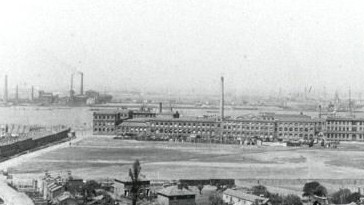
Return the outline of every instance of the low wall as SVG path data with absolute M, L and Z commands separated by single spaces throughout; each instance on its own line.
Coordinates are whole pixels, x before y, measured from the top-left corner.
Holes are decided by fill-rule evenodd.
M 70 129 L 66 129 L 59 132 L 52 134 L 47 135 L 45 136 L 28 138 L 21 141 L 18 141 L 11 144 L 0 146 L 0 157 L 7 158 L 5 157 L 10 157 L 22 152 L 36 148 L 44 145 L 64 139 L 68 137 L 68 132 L 69 134 Z
M 235 181 L 237 181 L 237 183 L 245 183 L 243 182 L 252 183 L 265 185 L 274 186 L 297 185 L 303 185 L 308 182 L 317 181 L 320 183 L 325 183 L 333 185 L 343 186 L 350 185 L 355 185 L 359 186 L 364 185 L 364 179 L 240 179 Z

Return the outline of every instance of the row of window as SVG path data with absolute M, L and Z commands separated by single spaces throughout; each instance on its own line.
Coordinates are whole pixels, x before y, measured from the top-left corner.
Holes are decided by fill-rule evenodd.
M 180 126 L 205 126 L 209 127 L 214 126 L 216 125 L 213 123 L 189 123 L 183 122 L 185 123 L 179 122 L 175 123 L 171 122 L 155 122 L 155 124 L 153 123 L 150 125 L 155 126 L 162 125 L 177 126 L 177 125 Z
M 115 119 L 115 115 L 96 115 L 95 114 L 94 119 Z
M 95 121 L 94 126 L 113 126 L 116 124 L 112 122 L 96 122 Z
M 296 128 L 298 127 L 294 128 L 290 127 L 290 128 L 285 127 L 285 128 L 280 127 L 278 130 L 281 131 L 288 131 L 293 132 L 291 131 L 299 132 L 297 131 L 304 132 L 313 131 L 314 129 L 312 127 L 308 128 L 303 128 L 305 129 L 301 128 Z
M 305 138 L 309 137 L 313 137 L 313 134 L 300 134 L 294 133 L 296 134 L 291 133 L 287 134 L 283 133 L 279 133 L 278 136 L 283 137 L 301 137 L 299 138 L 305 137 Z
M 312 123 L 281 123 L 283 124 L 278 124 L 279 127 L 287 126 L 292 127 L 290 126 L 301 127 L 312 127 L 315 125 Z
M 246 122 L 240 123 L 242 122 L 238 123 L 225 123 L 223 124 L 230 126 L 228 125 L 233 126 L 242 126 L 249 125 L 256 126 L 254 125 L 263 126 L 274 126 L 274 123 L 262 123 Z
M 327 138 L 335 139 L 339 138 L 340 139 L 346 139 L 344 138 L 348 139 L 352 137 L 350 134 L 327 134 Z M 356 136 L 358 136 L 358 140 L 359 139 L 364 139 L 363 136 L 364 138 L 364 135 L 361 134 Z
M 255 135 L 264 135 L 271 134 L 273 133 L 267 132 L 261 132 L 255 131 L 257 132 L 252 131 L 248 132 L 248 131 L 244 132 L 223 132 L 223 134 L 227 134 L 238 135 L 246 134 L 250 135 L 254 134 Z
M 364 125 L 364 121 L 353 121 L 355 122 L 349 121 L 327 121 L 327 125 Z
M 94 128 L 94 132 L 104 132 L 105 133 L 114 132 L 114 128 Z

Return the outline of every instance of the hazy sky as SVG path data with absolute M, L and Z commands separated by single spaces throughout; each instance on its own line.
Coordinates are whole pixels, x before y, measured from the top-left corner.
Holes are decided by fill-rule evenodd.
M 301 90 L 307 85 L 319 90 L 326 86 L 327 90 L 346 89 L 351 86 L 353 90 L 363 90 L 364 68 L 364 1 L 336 0 L 154 0 L 89 0 L 29 1 L 6 0 L 0 2 L 0 60 L 1 82 L 5 73 L 9 74 L 10 88 L 18 84 L 23 87 L 33 84 L 42 89 L 68 89 L 70 74 L 78 70 L 85 72 L 85 87 L 101 90 L 110 89 L 138 88 L 147 90 L 156 88 L 165 90 L 169 85 L 172 91 L 183 90 L 213 91 L 218 89 L 219 75 L 224 74 L 227 88 L 241 93 L 259 90 L 277 92 L 279 88 Z

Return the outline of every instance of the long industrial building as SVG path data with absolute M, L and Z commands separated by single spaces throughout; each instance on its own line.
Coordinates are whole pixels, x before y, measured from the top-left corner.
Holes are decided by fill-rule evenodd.
M 364 119 L 348 118 L 313 118 L 309 116 L 301 114 L 294 115 L 288 114 L 262 113 L 254 116 L 248 115 L 232 118 L 224 115 L 224 77 L 221 77 L 221 82 L 220 116 L 213 118 L 181 117 L 178 112 L 174 113 L 163 113 L 161 103 L 159 113 L 155 113 L 148 111 L 140 111 L 120 110 L 95 112 L 93 116 L 93 134 L 118 135 L 148 137 L 163 139 L 177 139 L 184 140 L 187 138 L 193 138 L 202 141 L 209 141 L 230 142 L 241 141 L 251 138 L 258 138 L 263 141 L 284 140 L 309 140 L 319 136 L 334 141 L 364 141 Z
M 357 129 L 352 125 L 350 125 L 350 133 L 354 130 L 358 132 L 362 132 L 361 135 L 357 133 L 358 137 L 354 137 L 352 132 L 349 138 L 338 131 L 333 133 L 332 128 L 337 124 L 333 124 L 334 119 L 329 118 L 327 119 L 313 118 L 309 116 L 300 114 L 295 115 L 289 114 L 262 113 L 254 116 L 248 115 L 235 118 L 226 118 L 223 120 L 215 118 L 180 117 L 178 112 L 165 114 L 159 113 L 145 112 L 126 110 L 115 110 L 113 111 L 102 111 L 94 112 L 94 128 L 93 133 L 103 135 L 122 135 L 147 136 L 168 139 L 195 137 L 201 140 L 234 141 L 254 137 L 269 141 L 276 139 L 291 139 L 295 140 L 302 139 L 306 140 L 311 139 L 319 135 L 325 136 L 329 139 L 336 140 L 364 140 L 359 136 L 364 135 L 364 119 L 361 120 L 362 128 Z M 355 119 L 357 125 L 360 125 L 360 119 Z M 328 123 L 330 129 L 326 129 Z M 346 118 L 346 122 L 351 121 Z

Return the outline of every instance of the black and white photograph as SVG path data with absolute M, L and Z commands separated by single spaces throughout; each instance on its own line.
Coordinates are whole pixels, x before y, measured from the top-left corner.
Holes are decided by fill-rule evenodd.
M 364 1 L 358 0 L 55 0 L 1 0 L 0 5 L 0 205 L 364 205 L 364 95 Z

